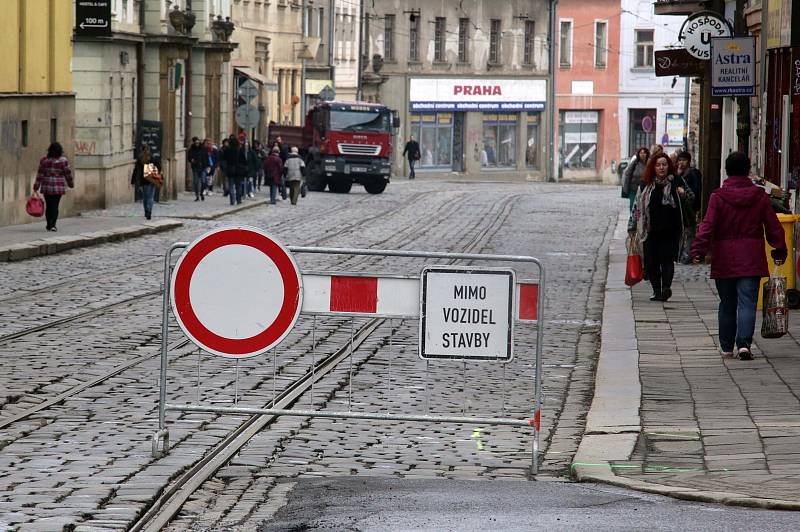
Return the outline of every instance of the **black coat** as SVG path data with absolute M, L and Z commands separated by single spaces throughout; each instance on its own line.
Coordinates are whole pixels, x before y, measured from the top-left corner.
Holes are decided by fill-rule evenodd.
M 420 148 L 418 142 L 413 140 L 407 142 L 404 149 L 403 153 L 404 157 L 406 154 L 409 161 L 414 160 L 418 160 L 420 157 Z

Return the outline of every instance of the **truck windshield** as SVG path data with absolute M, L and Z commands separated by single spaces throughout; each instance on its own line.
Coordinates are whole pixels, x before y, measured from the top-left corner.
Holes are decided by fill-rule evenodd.
M 360 111 L 330 110 L 330 128 L 335 131 L 360 131 L 383 132 L 389 132 L 391 122 L 388 110 Z

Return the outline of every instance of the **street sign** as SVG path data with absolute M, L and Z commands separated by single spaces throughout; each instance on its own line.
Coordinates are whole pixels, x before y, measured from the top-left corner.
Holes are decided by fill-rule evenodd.
M 138 155 L 142 145 L 146 144 L 149 148 L 151 156 L 154 161 L 161 161 L 161 155 L 163 140 L 163 123 L 160 121 L 141 120 L 138 124 L 136 138 L 136 154 Z
M 238 126 L 245 130 L 257 127 L 260 119 L 260 113 L 256 107 L 245 103 L 237 108 L 235 114 L 235 120 Z
M 257 97 L 259 93 L 259 89 L 257 84 L 253 81 L 247 78 L 239 87 L 238 92 L 239 96 L 249 102 Z
M 682 26 L 679 33 L 678 38 L 688 52 L 693 56 L 702 60 L 707 60 L 711 58 L 711 39 L 717 37 L 729 37 L 733 34 L 729 23 L 714 12 L 703 11 L 689 16 Z
M 655 73 L 657 77 L 673 76 L 686 77 L 703 76 L 705 71 L 705 66 L 704 62 L 691 55 L 689 52 L 682 48 L 677 49 L 659 50 L 655 51 Z
M 755 96 L 756 59 L 755 50 L 755 37 L 738 37 L 736 38 L 714 38 L 711 42 L 712 57 L 711 72 L 711 86 L 712 96 Z
M 327 85 L 318 93 L 318 97 L 322 100 L 327 101 L 331 101 L 335 99 L 335 94 L 336 94 L 334 89 Z
M 75 35 L 82 36 L 111 36 L 111 0 L 76 0 L 75 5 Z
M 513 270 L 446 267 L 432 266 L 424 268 L 421 275 L 420 316 L 420 358 L 425 359 L 459 359 L 509 361 L 513 358 L 513 336 L 515 309 L 515 275 Z
M 191 243 L 176 264 L 171 280 L 171 304 L 174 315 L 181 329 L 197 346 L 211 353 L 230 358 L 246 358 L 263 353 L 279 344 L 288 334 L 296 322 L 302 305 L 302 283 L 299 269 L 289 251 L 274 238 L 258 229 L 249 227 L 223 227 L 206 233 Z

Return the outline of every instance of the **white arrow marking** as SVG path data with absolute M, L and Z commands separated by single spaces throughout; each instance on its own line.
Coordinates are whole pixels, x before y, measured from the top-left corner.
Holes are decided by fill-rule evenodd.
M 82 21 L 79 26 L 81 29 L 90 28 L 103 28 L 108 27 L 108 21 L 103 24 L 86 24 Z

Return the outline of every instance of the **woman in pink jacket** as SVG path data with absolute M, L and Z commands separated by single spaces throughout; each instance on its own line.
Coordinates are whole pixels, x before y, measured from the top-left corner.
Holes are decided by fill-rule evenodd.
M 764 244 L 764 234 L 773 248 L 772 257 L 777 262 L 785 261 L 787 253 L 783 229 L 771 207 L 769 199 L 762 188 L 755 186 L 749 177 L 750 169 L 750 160 L 743 152 L 732 152 L 726 160 L 726 171 L 729 177 L 724 181 L 723 186 L 712 193 L 704 220 L 699 227 L 690 252 L 694 262 L 699 263 L 711 249 L 711 276 L 715 281 L 720 300 L 718 313 L 720 346 L 723 357 L 733 357 L 736 346 L 740 360 L 752 360 L 751 345 L 755 326 L 756 308 L 760 279 L 769 275 Z

